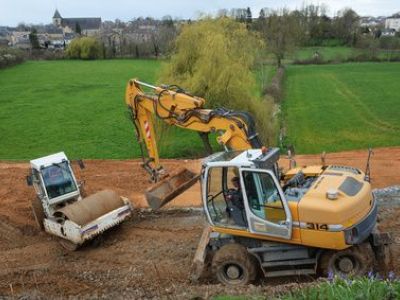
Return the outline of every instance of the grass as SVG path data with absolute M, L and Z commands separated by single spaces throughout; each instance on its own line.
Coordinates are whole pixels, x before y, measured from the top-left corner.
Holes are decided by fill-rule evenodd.
M 129 78 L 138 77 L 142 80 L 151 83 L 155 82 L 162 62 L 154 60 L 104 60 L 100 61 L 32 61 L 0 71 L 0 160 L 26 160 L 63 150 L 72 158 L 91 158 L 124 159 L 141 156 L 131 121 L 127 118 L 124 97 L 125 86 Z M 355 64 L 308 66 L 288 66 L 285 83 L 286 97 L 282 108 L 287 131 L 286 144 L 294 144 L 299 153 L 317 153 L 323 151 L 336 151 L 383 146 L 400 145 L 400 119 L 398 115 L 400 108 L 399 63 L 363 63 Z M 161 156 L 166 158 L 204 155 L 203 146 L 196 132 L 170 127 L 159 145 Z M 275 73 L 277 68 L 265 65 L 255 71 L 258 87 L 267 84 Z
M 286 292 L 276 292 L 272 289 L 270 293 L 262 293 L 247 294 L 235 296 L 223 295 L 216 296 L 211 299 L 216 300 L 243 300 L 252 299 L 256 300 L 269 299 L 292 300 L 332 300 L 341 299 L 345 300 L 368 299 L 373 299 L 377 300 L 386 299 L 400 299 L 400 281 L 391 271 L 388 278 L 381 278 L 377 275 L 369 274 L 369 276 L 354 278 L 342 278 L 336 277 L 311 285 L 294 288 L 290 286 Z
M 294 60 L 304 61 L 307 60 L 312 60 L 317 50 L 320 56 L 320 60 L 326 62 L 330 61 L 339 63 L 347 60 L 351 58 L 355 59 L 359 56 L 364 56 L 369 57 L 371 54 L 369 49 L 364 49 L 347 47 L 343 46 L 330 47 L 318 46 L 313 47 L 305 47 L 297 49 L 293 54 L 288 56 L 287 62 L 291 62 Z M 390 50 L 378 49 L 376 53 L 377 58 L 381 60 L 388 61 L 394 58 L 399 56 L 399 50 Z
M 335 278 L 332 282 L 327 281 L 319 284 L 316 286 L 298 290 L 279 297 L 279 299 L 286 300 L 314 300 L 323 299 L 330 300 L 341 299 L 345 300 L 358 299 L 399 299 L 400 295 L 400 282 L 396 279 L 388 279 L 384 280 L 375 278 L 362 277 L 364 278 L 348 279 Z
M 4 160 L 22 159 L 30 159 L 63 150 L 71 158 L 98 158 L 125 159 L 139 156 L 140 150 L 135 138 L 133 125 L 126 115 L 126 108 L 124 100 L 125 85 L 130 78 L 137 77 L 144 81 L 151 83 L 155 82 L 161 62 L 153 60 L 103 60 L 101 61 L 31 61 L 8 69 L 0 70 L 0 131 L 1 135 L 0 158 Z M 197 133 L 176 128 L 170 128 L 169 133 L 173 138 L 173 144 L 164 141 L 160 147 L 162 157 L 192 156 L 202 151 L 202 145 Z
M 341 47 L 306 47 L 298 49 L 293 55 L 294 60 L 295 59 L 302 60 L 312 59 L 316 51 L 320 54 L 322 59 L 324 60 L 345 59 L 353 55 L 355 50 L 351 48 L 347 47 L 339 46 Z
M 140 149 L 135 137 L 134 128 L 128 117 L 124 100 L 125 86 L 130 78 L 137 77 L 148 83 L 155 83 L 162 62 L 154 60 L 110 60 L 88 61 L 68 60 L 64 61 L 30 61 L 20 65 L 0 71 L 0 131 L 2 140 L 0 146 L 0 160 L 26 160 L 64 150 L 70 158 L 88 158 L 125 159 L 140 156 Z M 160 156 L 166 158 L 203 156 L 205 153 L 203 145 L 196 132 L 175 127 L 171 127 L 167 129 L 163 128 L 159 145 Z M 274 72 L 274 67 L 266 65 L 254 71 L 258 86 L 268 83 Z M 214 149 L 219 149 L 214 135 L 209 136 Z M 254 91 L 255 98 L 261 96 L 261 88 Z
M 263 63 L 265 64 L 260 65 L 255 72 L 257 85 L 261 87 L 258 92 L 257 96 L 261 96 L 261 92 L 266 88 L 271 81 L 272 79 L 275 75 L 277 71 L 277 67 L 275 65 L 269 64 Z
M 286 144 L 294 144 L 298 153 L 317 153 L 323 151 L 336 151 L 374 147 L 400 145 L 400 120 L 399 116 L 400 108 L 400 87 L 398 80 L 400 73 L 400 63 L 361 63 L 357 64 L 325 65 L 321 66 L 290 66 L 287 70 L 285 86 L 286 95 L 283 105 L 283 110 L 287 137 Z

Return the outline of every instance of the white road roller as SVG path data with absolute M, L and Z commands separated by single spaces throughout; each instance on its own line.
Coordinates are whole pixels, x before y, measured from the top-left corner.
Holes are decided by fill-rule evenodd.
M 32 200 L 32 209 L 38 226 L 50 234 L 60 237 L 60 243 L 69 250 L 75 250 L 86 241 L 90 240 L 99 235 L 108 229 L 119 224 L 131 216 L 133 209 L 128 199 L 121 197 L 111 190 L 104 190 L 84 198 L 82 197 L 81 192 L 82 184 L 77 182 L 69 161 L 64 152 L 54 154 L 36 159 L 30 161 L 31 173 L 27 178 L 27 183 L 35 188 L 37 197 Z M 84 168 L 83 162 L 79 161 L 79 167 Z

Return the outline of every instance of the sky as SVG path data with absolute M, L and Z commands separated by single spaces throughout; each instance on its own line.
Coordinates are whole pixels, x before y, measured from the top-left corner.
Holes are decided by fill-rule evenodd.
M 257 17 L 260 9 L 265 7 L 272 8 L 280 8 L 285 7 L 290 9 L 301 8 L 304 3 L 309 4 L 325 4 L 329 8 L 328 15 L 333 16 L 338 11 L 349 6 L 362 16 L 370 15 L 375 16 L 389 16 L 400 11 L 400 0 L 394 0 L 283 0 L 196 0 L 167 0 L 163 1 L 159 0 L 0 0 L 0 26 L 15 26 L 19 23 L 23 22 L 29 24 L 44 24 L 51 23 L 51 19 L 56 8 L 59 10 L 62 17 L 100 17 L 104 20 L 114 20 L 118 18 L 123 21 L 127 21 L 140 16 L 146 17 L 161 18 L 166 15 L 170 15 L 174 18 L 187 19 L 195 19 L 202 14 L 214 14 L 220 9 L 241 8 L 250 7 L 253 13 L 253 17 Z

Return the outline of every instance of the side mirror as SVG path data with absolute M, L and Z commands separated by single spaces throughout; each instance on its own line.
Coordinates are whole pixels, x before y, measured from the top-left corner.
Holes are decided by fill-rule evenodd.
M 287 147 L 288 153 L 290 151 L 291 156 L 294 157 L 296 155 L 294 145 L 290 145 Z
M 30 176 L 26 176 L 26 181 L 28 186 L 32 186 L 33 184 L 33 182 L 32 175 L 28 175 Z
M 85 165 L 83 161 L 80 159 L 78 161 L 77 159 L 78 166 L 79 164 L 80 169 L 85 169 Z

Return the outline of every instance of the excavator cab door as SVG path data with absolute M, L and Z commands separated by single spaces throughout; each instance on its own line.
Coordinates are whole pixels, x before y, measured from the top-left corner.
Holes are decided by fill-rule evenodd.
M 243 194 L 248 226 L 249 231 L 253 233 L 282 238 L 290 239 L 292 232 L 292 218 L 291 213 L 283 192 L 273 172 L 265 170 L 240 168 L 240 171 Z

